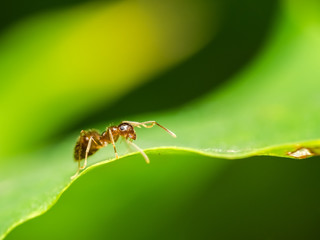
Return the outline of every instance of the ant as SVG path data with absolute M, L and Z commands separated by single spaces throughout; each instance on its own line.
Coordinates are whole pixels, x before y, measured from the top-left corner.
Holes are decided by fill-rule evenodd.
M 79 174 L 80 170 L 85 169 L 87 164 L 87 158 L 92 155 L 96 152 L 101 148 L 106 147 L 110 142 L 113 146 L 116 158 L 119 158 L 116 148 L 115 144 L 120 136 L 124 138 L 129 145 L 131 145 L 139 151 L 145 159 L 146 163 L 150 163 L 148 156 L 144 152 L 144 151 L 131 141 L 136 140 L 136 135 L 134 127 L 142 128 L 140 127 L 150 128 L 157 125 L 169 133 L 171 136 L 176 137 L 176 135 L 168 129 L 159 124 L 155 121 L 136 122 L 130 121 L 122 121 L 118 126 L 114 126 L 108 127 L 105 131 L 100 134 L 95 130 L 87 130 L 89 131 L 82 130 L 74 148 L 74 158 L 78 163 L 78 169 L 75 175 L 71 177 L 71 179 L 75 178 Z M 82 167 L 80 165 L 80 160 L 85 159 L 84 163 Z

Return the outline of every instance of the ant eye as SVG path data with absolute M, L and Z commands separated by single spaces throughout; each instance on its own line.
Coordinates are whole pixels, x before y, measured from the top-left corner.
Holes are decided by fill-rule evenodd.
M 126 131 L 128 128 L 128 126 L 126 125 L 122 125 L 118 128 L 122 131 Z

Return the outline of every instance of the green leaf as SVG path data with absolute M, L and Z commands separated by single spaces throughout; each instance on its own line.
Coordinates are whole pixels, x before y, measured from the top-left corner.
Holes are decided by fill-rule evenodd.
M 136 143 L 150 155 L 151 162 L 150 166 L 144 165 L 143 158 L 138 154 L 128 154 L 124 143 L 117 145 L 122 156 L 120 160 L 102 167 L 97 167 L 112 161 L 114 154 L 111 147 L 103 149 L 89 159 L 90 165 L 81 175 L 94 169 L 98 176 L 90 175 L 90 183 L 104 183 L 100 187 L 110 188 L 110 193 L 118 192 L 116 188 L 121 188 L 121 177 L 138 178 L 139 170 L 143 169 L 143 177 L 123 188 L 131 190 L 133 194 L 123 194 L 116 197 L 106 195 L 97 200 L 100 207 L 106 201 L 109 216 L 100 227 L 104 227 L 110 224 L 121 224 L 121 218 L 116 219 L 120 222 L 112 223 L 112 217 L 118 214 L 117 210 L 124 206 L 130 211 L 129 217 L 142 209 L 136 209 L 129 205 L 137 202 L 141 197 L 136 199 L 135 185 L 139 186 L 138 191 L 150 193 L 153 185 L 162 188 L 175 183 L 175 179 L 183 178 L 179 183 L 168 188 L 169 194 L 163 197 L 175 196 L 176 206 L 183 204 L 184 197 L 188 197 L 191 189 L 196 190 L 207 178 L 216 176 L 227 161 L 216 161 L 199 155 L 204 155 L 220 158 L 240 158 L 257 155 L 271 155 L 284 157 L 302 147 L 313 154 L 318 152 L 320 131 L 317 127 L 320 119 L 315 103 L 319 103 L 320 51 L 320 22 L 316 17 L 306 21 L 298 10 L 299 1 L 288 1 L 283 4 L 281 13 L 278 17 L 277 24 L 271 38 L 263 51 L 257 59 L 243 71 L 234 77 L 230 83 L 200 100 L 177 110 L 168 111 L 163 113 L 132 117 L 134 121 L 156 120 L 176 133 L 178 137 L 174 139 L 161 129 L 137 129 L 138 139 Z M 0 211 L 0 227 L 4 235 L 15 226 L 44 212 L 54 204 L 61 195 L 71 184 L 70 176 L 75 172 L 76 164 L 71 161 L 72 149 L 77 133 L 62 142 L 35 154 L 12 159 L 6 162 L 1 170 L 2 185 Z M 317 2 L 310 1 L 304 9 L 315 11 Z M 144 236 L 149 236 L 152 226 L 147 225 Z M 73 228 L 81 230 L 81 226 L 75 226 L 70 223 L 62 223 Z M 157 195 L 152 200 L 160 199 L 157 203 L 161 209 L 161 196 Z M 179 174 L 179 169 L 184 167 L 189 169 Z M 90 220 L 83 224 L 90 228 Z M 78 206 L 79 213 L 83 210 L 84 206 Z M 146 225 L 150 216 L 145 214 Z M 163 222 L 152 220 L 155 225 Z M 122 209 L 122 218 L 127 217 Z M 154 174 L 159 170 L 164 174 Z M 119 165 L 122 172 L 116 170 Z M 101 131 L 106 125 L 101 125 Z M 214 168 L 218 172 L 211 172 Z M 192 177 L 187 173 L 194 173 Z M 126 180 L 122 184 L 129 184 Z M 144 183 L 147 190 L 143 190 Z M 74 203 L 78 200 L 73 198 Z

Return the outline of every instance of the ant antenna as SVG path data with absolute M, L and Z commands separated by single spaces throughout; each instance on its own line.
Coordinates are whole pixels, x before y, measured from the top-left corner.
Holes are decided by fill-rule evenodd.
M 155 125 L 157 125 L 163 129 L 167 132 L 173 137 L 176 138 L 176 136 L 173 132 L 161 125 L 155 121 L 136 122 L 130 121 L 124 121 L 121 123 L 127 123 L 133 126 L 134 127 L 136 127 L 140 128 L 142 126 L 146 128 L 151 128 Z M 146 124 L 151 124 L 149 125 Z

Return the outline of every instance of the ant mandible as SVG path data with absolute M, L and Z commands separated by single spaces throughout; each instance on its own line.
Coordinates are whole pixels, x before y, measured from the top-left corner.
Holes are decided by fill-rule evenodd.
M 135 144 L 131 141 L 136 140 L 136 135 L 134 127 L 142 128 L 140 127 L 150 128 L 157 125 L 169 133 L 171 136 L 176 137 L 176 135 L 168 129 L 159 124 L 155 121 L 136 122 L 130 121 L 122 121 L 118 126 L 114 126 L 108 127 L 105 131 L 100 134 L 95 130 L 87 130 L 89 131 L 82 130 L 74 148 L 74 158 L 78 163 L 78 169 L 75 175 L 71 177 L 71 179 L 75 178 L 79 174 L 80 170 L 86 169 L 87 162 L 87 158 L 92 155 L 96 152 L 101 148 L 106 146 L 111 143 L 113 146 L 116 158 L 119 158 L 116 148 L 115 144 L 120 136 L 124 138 L 128 144 L 132 145 L 135 148 L 141 153 L 147 163 L 150 162 L 148 157 L 141 148 L 140 148 Z M 85 159 L 84 163 L 82 167 L 80 165 L 80 160 Z

